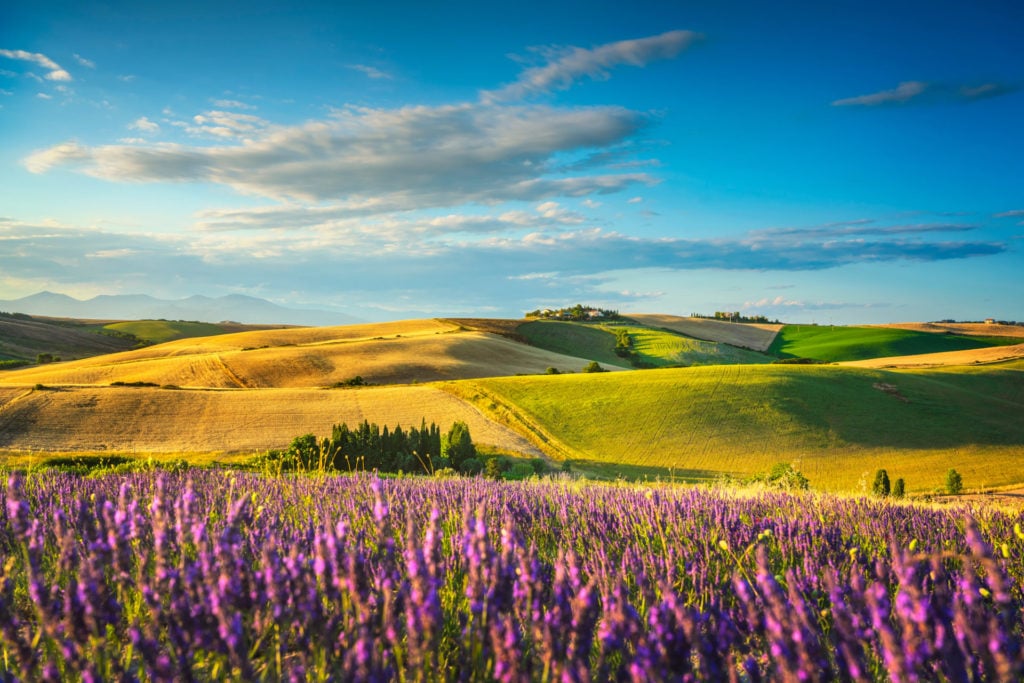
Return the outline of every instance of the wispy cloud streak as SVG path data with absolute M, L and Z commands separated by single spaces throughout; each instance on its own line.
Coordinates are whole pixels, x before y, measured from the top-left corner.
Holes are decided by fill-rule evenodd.
M 607 77 L 610 69 L 620 65 L 643 66 L 651 62 L 673 58 L 700 38 L 700 35 L 691 31 L 676 30 L 649 37 L 608 43 L 589 49 L 577 47 L 561 48 L 548 48 L 543 50 L 550 58 L 546 65 L 529 68 L 523 71 L 515 82 L 493 91 L 482 91 L 481 96 L 482 101 L 491 103 L 505 101 L 518 100 L 533 94 L 566 89 L 582 78 L 598 79 Z
M 16 50 L 0 49 L 0 56 L 15 60 L 26 61 L 37 65 L 47 70 L 46 79 L 54 81 L 72 81 L 71 75 L 53 60 L 41 53 L 34 53 L 22 50 Z

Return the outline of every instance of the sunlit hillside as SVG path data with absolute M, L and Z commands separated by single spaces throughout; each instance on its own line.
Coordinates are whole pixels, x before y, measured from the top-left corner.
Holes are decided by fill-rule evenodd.
M 580 371 L 590 360 L 524 345 L 496 335 L 464 330 L 455 325 L 431 320 L 418 320 L 393 323 L 322 328 L 304 328 L 250 332 L 206 338 L 184 339 L 139 350 L 68 363 L 55 363 L 0 374 L 0 384 L 107 385 L 114 383 L 143 383 L 189 387 L 230 388 L 315 387 L 348 382 L 357 377 L 370 384 L 393 384 L 521 374 L 540 374 L 552 367 L 562 372 Z
M 699 480 L 729 474 L 744 476 L 765 471 L 778 462 L 797 461 L 816 487 L 855 490 L 862 476 L 881 467 L 906 478 L 910 489 L 934 489 L 947 468 L 956 467 L 978 486 L 1024 482 L 1024 361 L 996 366 L 910 371 L 889 371 L 831 366 L 739 365 L 642 371 L 638 373 L 595 376 L 498 378 L 455 384 L 461 395 L 533 437 L 553 454 L 602 468 L 635 467 L 665 477 L 671 467 L 676 475 Z

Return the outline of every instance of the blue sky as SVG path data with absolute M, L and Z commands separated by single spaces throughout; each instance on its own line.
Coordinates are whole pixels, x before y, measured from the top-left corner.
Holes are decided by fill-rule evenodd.
M 537 307 L 590 303 L 624 311 L 677 313 L 735 310 L 796 322 L 864 323 L 943 319 L 1024 319 L 1024 133 L 1024 5 L 1018 2 L 680 2 L 237 2 L 5 2 L 0 10 L 0 300 L 51 290 L 86 299 L 99 294 L 142 293 L 165 298 L 242 293 L 289 305 L 333 309 L 371 320 L 440 315 L 516 316 Z

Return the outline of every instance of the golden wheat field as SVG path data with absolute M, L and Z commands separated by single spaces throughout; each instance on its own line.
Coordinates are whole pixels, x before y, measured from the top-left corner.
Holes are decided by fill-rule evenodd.
M 702 340 L 724 343 L 763 352 L 768 349 L 778 332 L 784 326 L 771 324 L 734 323 L 718 320 L 658 314 L 628 314 L 627 317 L 649 327 L 666 329 Z
M 1010 325 L 975 323 L 961 323 L 905 322 L 876 325 L 864 325 L 868 327 L 886 327 L 925 332 L 942 333 L 995 337 L 1009 337 L 1024 338 L 1024 325 Z
M 1006 346 L 988 347 L 947 352 L 878 358 L 855 361 L 847 361 L 838 364 L 860 367 L 873 368 L 893 368 L 936 367 L 994 363 L 1024 358 L 1024 344 Z
M 383 425 L 419 426 L 423 418 L 446 429 L 453 421 L 466 421 L 475 442 L 509 451 L 539 455 L 538 450 L 516 433 L 487 419 L 474 407 L 434 385 L 335 389 L 178 390 L 143 387 L 68 387 L 44 389 L 21 387 L 0 387 L 0 451 L 159 453 L 255 452 L 287 446 L 293 438 L 307 432 L 326 437 L 334 424 L 344 422 L 351 426 L 366 420 Z
M 292 388 L 325 386 L 359 377 L 370 384 L 397 384 L 520 374 L 541 374 L 550 366 L 566 372 L 579 370 L 589 361 L 524 345 L 493 334 L 463 330 L 454 325 L 433 320 L 418 320 L 384 324 L 260 331 L 175 341 L 143 349 L 70 362 L 45 365 L 4 373 L 0 384 L 109 385 L 114 382 L 155 384 L 195 388 Z

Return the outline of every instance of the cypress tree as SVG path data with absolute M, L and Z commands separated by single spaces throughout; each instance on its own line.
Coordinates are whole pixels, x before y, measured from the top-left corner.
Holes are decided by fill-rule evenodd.
M 884 497 L 890 495 L 890 481 L 886 469 L 881 469 L 876 472 L 875 479 L 872 488 L 872 492 L 874 495 Z

